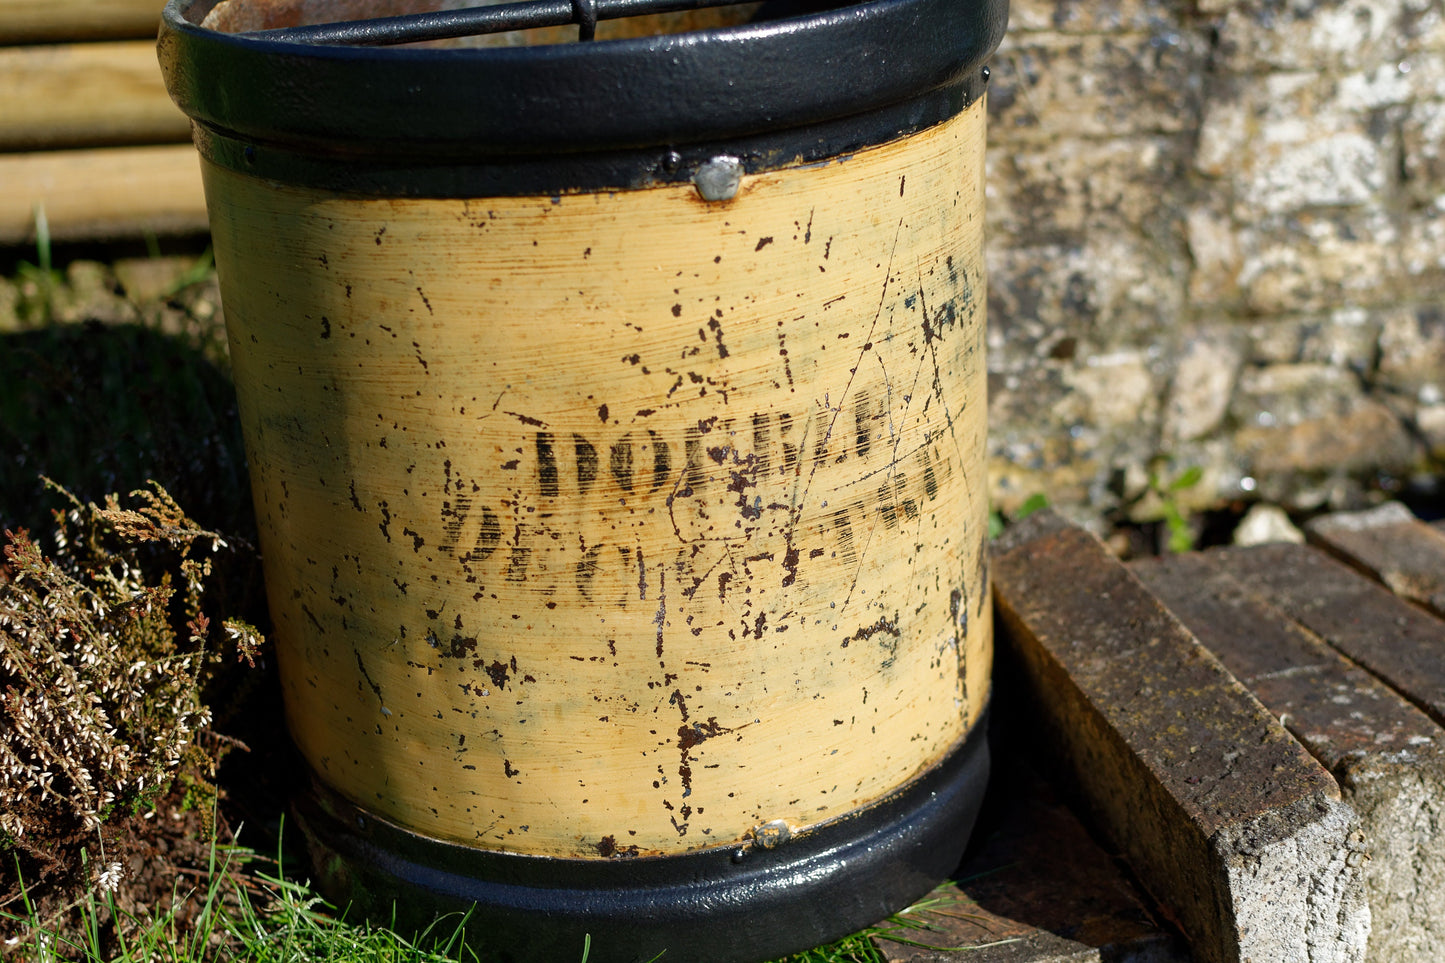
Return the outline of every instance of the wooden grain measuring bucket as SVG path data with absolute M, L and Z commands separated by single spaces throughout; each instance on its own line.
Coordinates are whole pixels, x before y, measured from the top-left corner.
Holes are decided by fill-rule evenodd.
M 479 951 L 503 959 L 577 959 L 589 933 L 592 960 L 753 960 L 816 944 L 875 921 L 926 891 L 956 866 L 984 788 L 991 638 L 986 567 L 983 180 L 985 61 L 1004 29 L 1004 0 L 879 0 L 843 7 L 778 3 L 700 10 L 697 0 L 546 0 L 457 11 L 356 0 L 171 0 L 159 46 L 171 93 L 196 123 L 290 728 L 315 777 L 297 806 L 326 891 L 405 924 L 464 908 Z M 308 28 L 317 11 L 356 22 Z

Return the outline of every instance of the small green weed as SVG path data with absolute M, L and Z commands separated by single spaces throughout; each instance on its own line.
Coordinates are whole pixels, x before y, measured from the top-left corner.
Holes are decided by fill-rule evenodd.
M 194 285 L 206 281 L 212 273 L 214 262 L 213 250 L 209 245 L 193 264 L 177 277 L 165 290 L 162 295 L 163 300 L 169 300 L 181 292 Z
M 991 540 L 997 538 L 1010 523 L 1019 521 L 1049 506 L 1050 502 L 1047 496 L 1041 492 L 1035 492 L 1028 497 L 1011 517 L 1006 517 L 1001 510 L 994 508 L 990 509 L 988 517 L 988 533 Z
M 17 314 L 23 323 L 34 326 L 48 324 L 53 320 L 57 293 L 63 282 L 63 274 L 54 268 L 52 262 L 52 247 L 47 218 L 43 207 L 37 205 L 35 212 L 37 265 L 21 261 L 16 268 L 16 277 L 20 293 Z
M 1165 547 L 1169 553 L 1183 553 L 1191 551 L 1195 546 L 1197 537 L 1188 515 L 1182 506 L 1180 495 L 1197 485 L 1202 480 L 1203 470 L 1195 464 L 1166 482 L 1158 468 L 1151 469 L 1149 476 L 1149 491 L 1158 497 L 1161 516 L 1167 535 Z

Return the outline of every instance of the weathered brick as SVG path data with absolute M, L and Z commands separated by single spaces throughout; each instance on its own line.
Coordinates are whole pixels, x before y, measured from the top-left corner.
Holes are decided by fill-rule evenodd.
M 1360 841 L 1356 821 L 1333 779 L 1279 724 L 1095 538 L 1049 513 L 1039 513 L 1008 531 L 997 547 L 993 567 L 1001 629 L 1001 660 L 1014 664 L 1048 746 L 1058 755 L 1062 773 L 1086 801 L 1102 832 L 1124 853 L 1145 886 L 1179 921 L 1201 961 L 1361 959 L 1370 925 L 1358 866 Z
M 1363 870 L 1373 920 L 1368 955 L 1374 961 L 1433 961 L 1445 958 L 1445 829 L 1440 819 L 1445 806 L 1445 733 L 1418 709 L 1271 605 L 1266 596 L 1230 573 L 1227 558 L 1213 552 L 1144 560 L 1131 565 L 1132 570 L 1223 663 L 1333 773 L 1358 814 L 1369 855 Z
M 1439 616 L 1445 617 L 1445 537 L 1414 517 L 1402 504 L 1391 502 L 1368 511 L 1321 516 L 1305 526 L 1311 540 L 1381 582 L 1398 595 L 1425 607 Z
M 1175 934 L 1157 920 L 1119 863 L 1102 850 L 1055 792 L 1022 757 L 1026 750 L 1021 741 L 1005 737 L 996 754 L 989 792 L 974 835 L 982 841 L 959 869 L 956 882 L 935 891 L 908 917 L 909 929 L 882 923 L 905 941 L 875 937 L 875 945 L 888 963 L 1031 963 L 1125 963 L 1185 963 L 1190 958 Z
M 1371 672 L 1429 715 L 1438 724 L 1445 724 L 1445 622 L 1394 595 L 1386 587 L 1362 578 L 1348 566 L 1309 546 L 1273 544 L 1222 550 L 1232 573 L 1241 578 L 1253 580 L 1268 590 L 1273 604 L 1359 665 Z

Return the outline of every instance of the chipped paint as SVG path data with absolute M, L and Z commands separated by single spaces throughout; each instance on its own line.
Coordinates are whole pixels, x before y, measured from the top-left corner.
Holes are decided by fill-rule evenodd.
M 641 191 L 473 201 L 355 198 L 280 186 L 207 166 L 205 172 L 290 724 L 302 751 L 325 782 L 367 809 L 434 837 L 499 851 L 600 859 L 760 844 L 759 827 L 784 826 L 790 836 L 885 797 L 958 744 L 983 708 L 991 657 L 983 549 L 985 527 L 981 104 L 936 129 L 830 163 L 747 176 L 727 203 L 704 203 L 689 184 Z

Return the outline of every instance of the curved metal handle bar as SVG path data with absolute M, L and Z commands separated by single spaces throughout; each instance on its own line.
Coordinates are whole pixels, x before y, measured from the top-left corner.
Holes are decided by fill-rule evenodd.
M 591 6 L 597 21 L 649 14 L 665 13 L 733 5 L 748 0 L 593 0 L 591 4 L 580 5 L 568 0 L 523 0 L 496 5 L 249 32 L 240 35 L 248 38 L 304 44 L 327 45 L 379 46 L 446 39 L 531 28 L 577 24 L 587 33 L 586 17 L 579 20 L 579 13 Z

